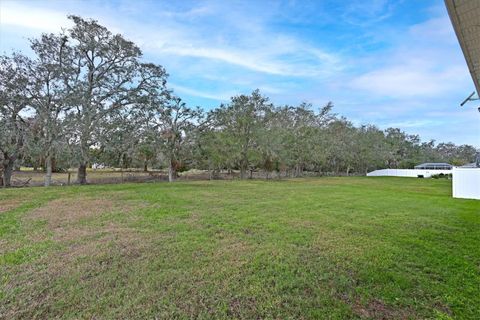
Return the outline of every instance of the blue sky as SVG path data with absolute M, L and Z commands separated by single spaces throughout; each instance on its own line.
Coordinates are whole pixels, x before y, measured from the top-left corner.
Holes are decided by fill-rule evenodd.
M 9 52 L 13 49 L 28 51 L 28 39 L 44 32 L 54 32 L 70 25 L 65 15 L 72 14 L 95 18 L 115 32 L 120 32 L 140 46 L 144 53 L 145 59 L 165 66 L 170 75 L 169 84 L 189 105 L 211 109 L 228 100 L 230 96 L 251 91 L 257 87 L 276 104 L 297 104 L 306 100 L 318 107 L 333 100 L 335 112 L 345 116 L 357 124 L 371 123 L 383 128 L 391 126 L 399 127 L 408 132 L 420 134 L 423 140 L 452 141 L 459 144 L 473 144 L 480 148 L 480 115 L 474 102 L 461 109 L 458 104 L 475 89 L 449 20 L 442 0 L 380 0 L 254 1 L 144 1 L 139 0 L 111 1 L 26 1 L 1 0 L 0 5 L 0 52 Z

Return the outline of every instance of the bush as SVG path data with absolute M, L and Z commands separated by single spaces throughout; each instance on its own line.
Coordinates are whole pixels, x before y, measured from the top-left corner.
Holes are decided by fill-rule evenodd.
M 431 175 L 431 178 L 436 179 L 450 179 L 452 178 L 452 174 L 447 174 L 441 173 L 439 174 L 435 174 Z

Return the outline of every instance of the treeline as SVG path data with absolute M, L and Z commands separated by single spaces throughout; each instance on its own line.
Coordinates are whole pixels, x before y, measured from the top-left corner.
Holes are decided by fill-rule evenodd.
M 337 174 L 365 173 L 378 168 L 410 168 L 423 161 L 443 161 L 458 165 L 474 160 L 475 148 L 467 145 L 459 146 L 449 143 L 422 142 L 417 135 L 409 135 L 396 128 L 381 130 L 371 125 L 356 127 L 349 120 L 332 113 L 333 104 L 329 103 L 317 110 L 307 102 L 296 106 L 275 106 L 257 90 L 250 94 L 232 97 L 230 102 L 210 111 L 189 107 L 167 87 L 167 73 L 162 66 L 144 62 L 141 51 L 134 43 L 100 25 L 96 21 L 70 16 L 74 26 L 60 34 L 43 34 L 40 38 L 31 40 L 32 58 L 17 52 L 0 57 L 0 168 L 2 184 L 9 187 L 13 169 L 21 164 L 45 170 L 45 186 L 51 185 L 52 171 L 73 167 L 78 167 L 77 182 L 84 185 L 87 181 L 87 167 L 97 164 L 111 167 L 132 168 L 168 168 L 170 182 L 174 180 L 178 171 L 193 168 L 208 170 L 213 178 L 220 170 L 239 170 L 243 179 L 256 170 L 263 170 L 267 176 L 271 174 L 301 176 L 305 170 Z

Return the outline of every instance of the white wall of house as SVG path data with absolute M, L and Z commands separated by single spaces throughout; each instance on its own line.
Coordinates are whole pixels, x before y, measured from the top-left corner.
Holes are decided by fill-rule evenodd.
M 453 168 L 453 180 L 452 185 L 453 197 L 457 198 L 476 199 L 480 199 L 480 168 Z
M 426 178 L 428 178 L 435 174 L 441 174 L 439 173 L 447 174 L 451 174 L 453 170 L 433 170 L 413 169 L 384 169 L 380 170 L 376 170 L 366 174 L 369 176 L 385 176 L 408 177 L 417 177 L 420 175 Z

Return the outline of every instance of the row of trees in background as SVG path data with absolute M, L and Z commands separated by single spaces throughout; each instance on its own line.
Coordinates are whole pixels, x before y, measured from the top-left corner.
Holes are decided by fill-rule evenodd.
M 0 58 L 0 168 L 3 184 L 9 187 L 12 172 L 17 165 L 25 165 L 44 169 L 46 186 L 50 185 L 53 171 L 74 166 L 78 168 L 77 183 L 87 183 L 87 167 L 93 164 L 125 168 L 168 168 L 169 180 L 174 180 L 178 170 L 193 168 L 208 170 L 213 178 L 220 170 L 239 170 L 241 179 L 260 169 L 268 174 L 300 176 L 305 170 L 338 174 L 364 173 L 377 168 L 408 168 L 423 161 L 445 161 L 454 164 L 462 164 L 471 161 L 476 149 L 467 145 L 459 146 L 449 143 L 422 142 L 418 136 L 407 134 L 396 128 L 381 130 L 371 125 L 356 127 L 349 120 L 332 113 L 333 104 L 329 103 L 317 110 L 307 102 L 296 106 L 275 106 L 257 90 L 250 94 L 232 97 L 230 102 L 208 112 L 198 108 L 190 108 L 167 87 L 167 73 L 162 66 L 143 62 L 141 50 L 132 42 L 110 31 L 93 20 L 85 20 L 76 16 L 70 16 L 74 26 L 61 34 L 44 34 L 40 38 L 31 40 L 33 59 L 17 52 Z

